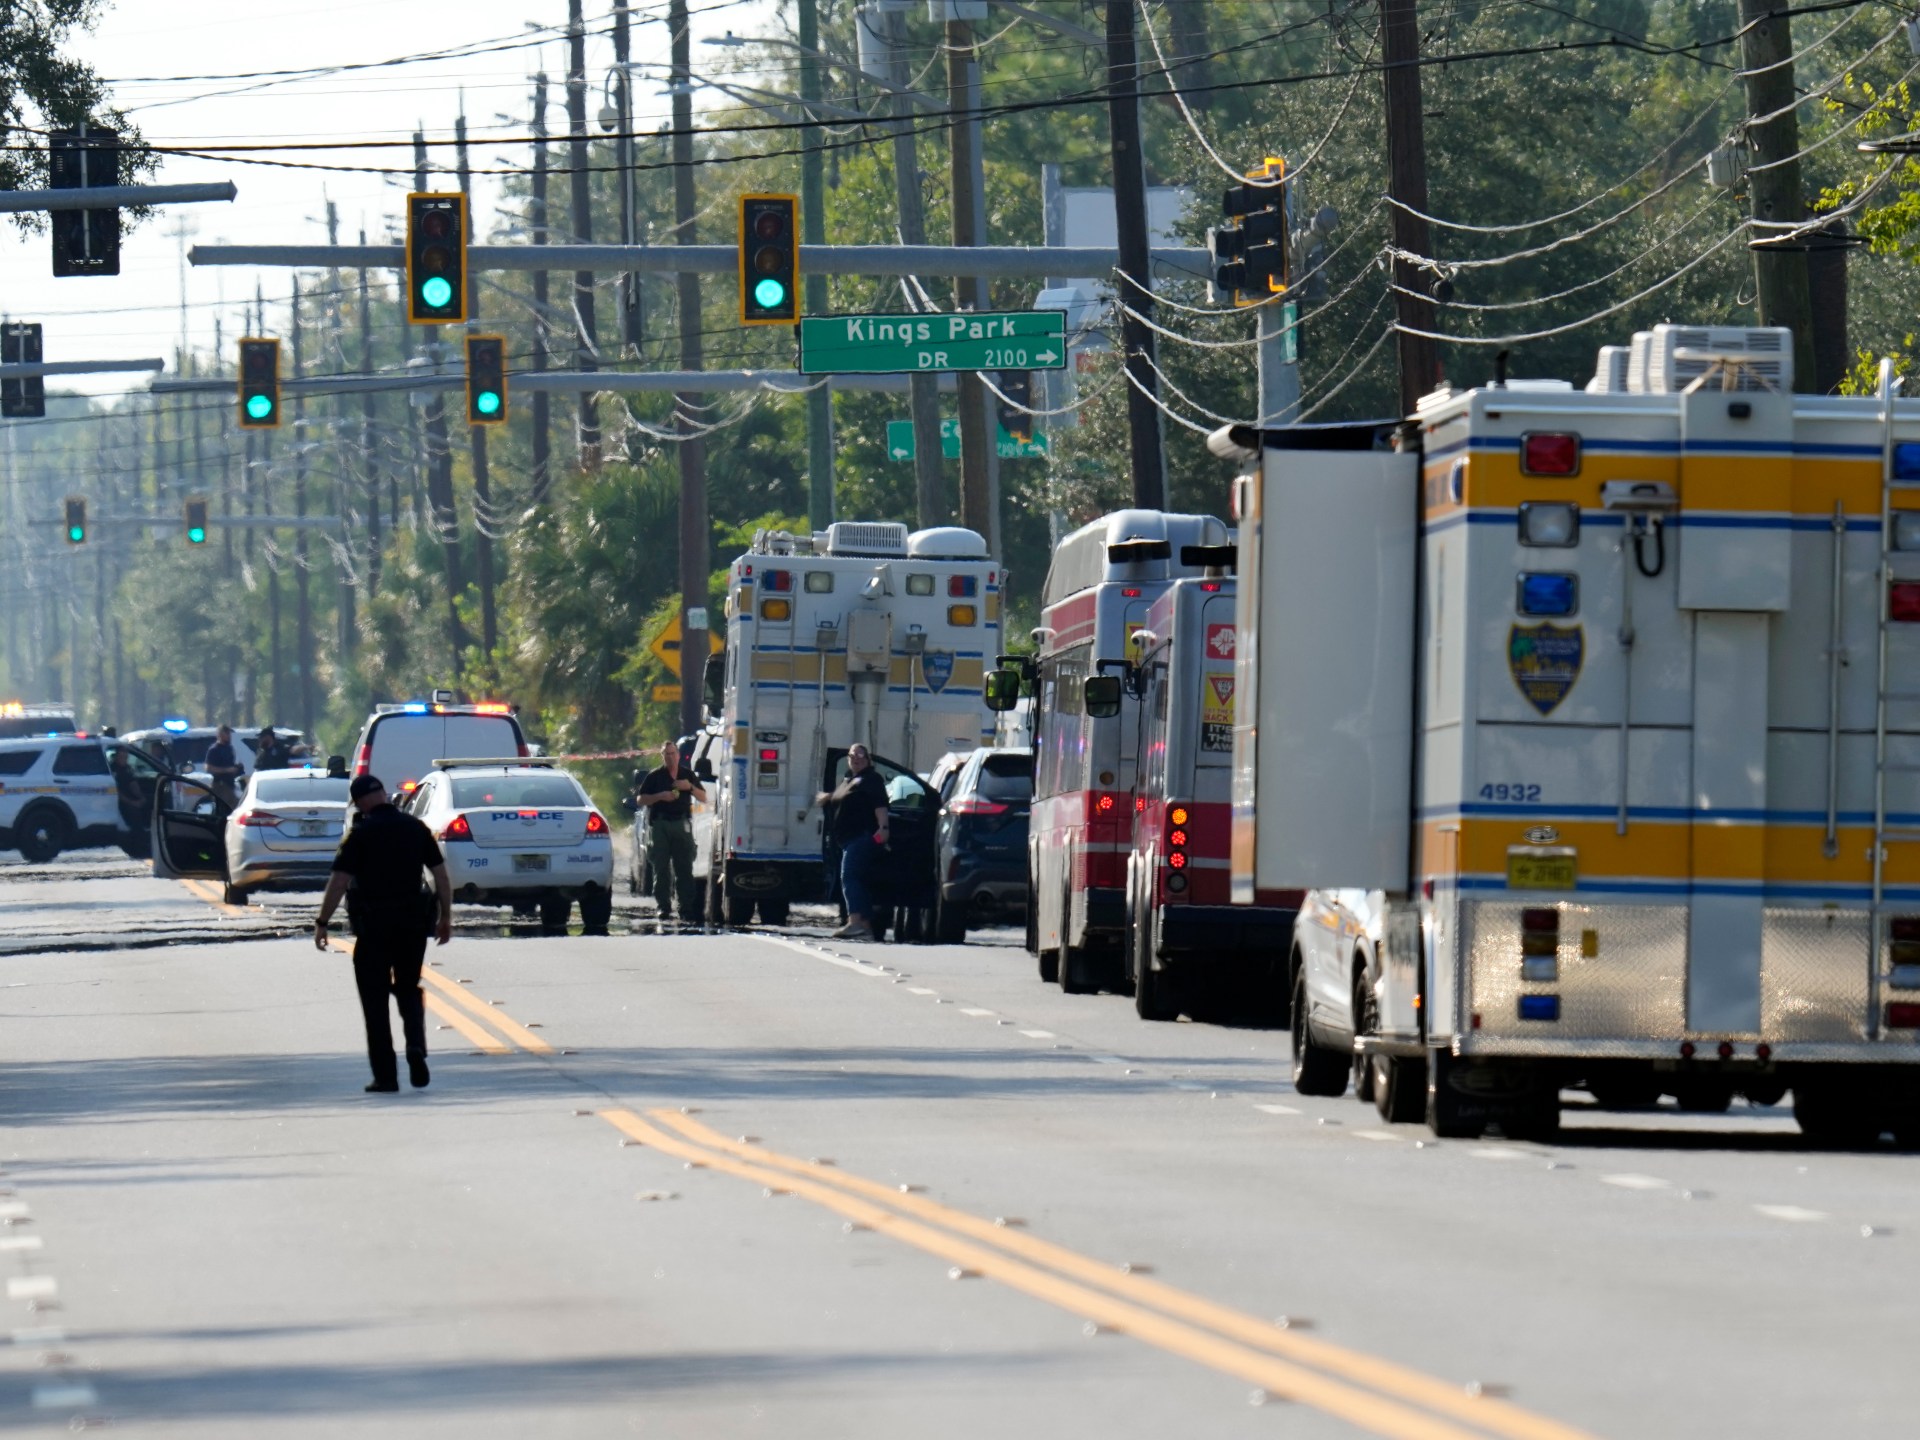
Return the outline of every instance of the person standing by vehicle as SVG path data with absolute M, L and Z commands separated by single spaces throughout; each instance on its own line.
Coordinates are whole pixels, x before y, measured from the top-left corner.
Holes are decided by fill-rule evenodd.
M 834 938 L 860 940 L 874 938 L 872 882 L 879 852 L 889 841 L 888 791 L 873 767 L 867 747 L 855 743 L 848 752 L 848 775 L 831 794 L 821 793 L 816 800 L 826 807 L 830 835 L 841 855 L 841 887 L 848 913 L 848 922 L 833 934 Z
M 429 934 L 445 946 L 451 939 L 451 884 L 440 847 L 425 823 L 394 808 L 380 779 L 363 774 L 352 780 L 348 794 L 358 815 L 338 850 L 313 931 L 317 950 L 328 949 L 328 922 L 344 895 L 347 899 L 349 924 L 356 939 L 353 955 L 355 980 L 363 1015 L 373 1079 L 365 1088 L 370 1093 L 394 1093 L 399 1087 L 387 1005 L 390 993 L 400 1009 L 410 1081 L 418 1089 L 429 1084 L 421 976 Z M 435 893 L 428 897 L 421 885 L 422 871 L 431 873 Z
M 660 920 L 669 919 L 671 898 L 677 881 L 680 918 L 688 923 L 696 919 L 695 885 L 693 870 L 695 847 L 692 831 L 692 801 L 697 798 L 704 803 L 708 797 L 698 780 L 685 773 L 679 744 L 670 738 L 661 745 L 662 764 L 647 774 L 639 786 L 635 802 L 648 810 L 648 859 L 652 869 L 654 895 Z
M 237 786 L 244 773 L 232 742 L 232 731 L 228 725 L 222 724 L 217 729 L 214 744 L 209 747 L 205 759 L 205 766 L 212 780 L 213 793 L 219 801 L 230 809 L 238 804 Z
M 257 736 L 255 747 L 256 754 L 255 763 L 256 771 L 276 770 L 290 768 L 290 752 L 271 726 L 262 729 Z

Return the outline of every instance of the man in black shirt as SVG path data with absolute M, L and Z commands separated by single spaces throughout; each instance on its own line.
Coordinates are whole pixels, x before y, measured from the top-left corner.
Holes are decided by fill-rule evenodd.
M 635 803 L 648 811 L 647 857 L 652 868 L 653 888 L 660 920 L 670 917 L 670 900 L 677 880 L 681 920 L 691 922 L 695 920 L 694 842 L 691 824 L 693 800 L 707 801 L 707 795 L 697 779 L 684 772 L 678 743 L 670 739 L 661 745 L 662 764 L 646 775 L 638 789 Z
M 222 724 L 217 728 L 215 742 L 208 749 L 204 764 L 213 782 L 211 786 L 216 797 L 230 809 L 238 804 L 237 787 L 244 774 L 232 742 L 232 732 L 229 726 Z
M 364 1019 L 373 1078 L 368 1092 L 393 1092 L 399 1089 L 387 1004 L 389 993 L 396 999 L 401 1015 L 411 1082 L 417 1089 L 429 1084 L 421 980 L 427 937 L 433 932 L 442 946 L 451 939 L 451 885 L 441 850 L 425 823 L 392 807 L 382 782 L 369 774 L 354 778 L 348 793 L 358 812 L 337 853 L 313 934 L 318 950 L 328 948 L 328 923 L 341 898 L 347 895 L 349 922 L 356 939 L 352 962 Z M 422 889 L 422 871 L 431 873 L 435 893 L 430 898 Z
M 271 726 L 262 729 L 257 736 L 255 746 L 255 771 L 284 769 L 290 767 L 290 752 Z
M 821 793 L 816 799 L 826 807 L 830 836 L 841 854 L 841 886 L 848 913 L 847 924 L 834 933 L 834 938 L 861 940 L 875 938 L 871 922 L 873 912 L 872 877 L 880 852 L 889 842 L 889 798 L 885 784 L 873 768 L 867 746 L 855 743 L 848 752 L 848 777 L 830 794 Z

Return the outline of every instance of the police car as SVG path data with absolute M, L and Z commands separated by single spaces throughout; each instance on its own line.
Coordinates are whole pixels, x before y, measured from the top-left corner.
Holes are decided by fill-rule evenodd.
M 426 823 L 443 847 L 456 901 L 480 904 L 538 904 L 543 932 L 564 933 L 573 902 L 578 901 L 584 933 L 605 935 L 612 910 L 613 848 L 609 824 L 574 778 L 547 759 L 438 760 L 405 801 L 407 811 Z
M 0 850 L 17 849 L 29 863 L 46 864 L 65 850 L 91 846 L 118 846 L 137 859 L 148 854 L 148 824 L 156 785 L 169 774 L 142 751 L 121 741 L 74 734 L 0 740 Z
M 193 726 L 184 720 L 170 719 L 155 727 L 126 732 L 119 738 L 146 751 L 165 765 L 180 773 L 204 772 L 207 754 L 217 740 L 217 726 Z M 242 770 L 242 779 L 254 772 L 256 730 L 231 727 L 235 758 Z M 297 731 L 278 731 L 290 740 L 298 739 Z

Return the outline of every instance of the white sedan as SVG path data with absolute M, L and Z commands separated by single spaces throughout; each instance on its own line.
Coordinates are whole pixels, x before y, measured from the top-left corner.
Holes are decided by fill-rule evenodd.
M 612 910 L 613 848 L 609 825 L 574 777 L 542 759 L 518 762 L 441 760 L 407 800 L 406 810 L 427 824 L 443 847 L 456 901 L 486 904 L 538 904 L 543 931 L 552 934 L 564 933 L 572 903 L 578 900 L 583 930 L 589 935 L 606 933 Z
M 225 896 L 228 904 L 246 904 L 251 891 L 325 888 L 349 808 L 348 779 L 315 769 L 256 772 L 248 776 L 236 807 L 227 817 L 224 835 L 227 862 Z

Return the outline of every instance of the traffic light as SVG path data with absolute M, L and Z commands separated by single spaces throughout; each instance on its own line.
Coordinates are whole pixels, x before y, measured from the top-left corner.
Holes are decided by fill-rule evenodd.
M 1004 397 L 998 407 L 1000 425 L 1010 438 L 1021 444 L 1031 444 L 1034 436 L 1034 417 L 1030 412 L 1032 404 L 1032 372 L 1026 371 L 1000 372 L 998 379 L 998 388 Z
M 796 324 L 799 318 L 797 200 L 795 195 L 743 195 L 740 200 L 739 257 L 741 318 L 743 324 Z
M 52 239 L 52 273 L 55 278 L 88 275 L 115 276 L 119 274 L 120 214 L 117 208 L 53 211 L 49 216 Z M 119 136 L 115 131 L 84 126 L 76 130 L 48 131 L 50 189 L 106 188 L 119 184 Z
M 507 421 L 507 384 L 504 336 L 469 335 L 466 340 L 467 372 L 467 417 L 470 425 L 501 424 Z
M 0 415 L 9 418 L 38 418 L 45 416 L 44 383 L 40 376 L 0 379 Z M 38 323 L 12 322 L 0 329 L 0 364 L 38 364 L 42 359 L 42 328 Z
M 185 501 L 184 506 L 186 537 L 189 544 L 200 545 L 205 543 L 208 535 L 208 501 L 204 498 L 190 498 Z
M 466 257 L 465 196 L 455 193 L 413 193 L 408 196 L 407 262 L 408 318 L 414 324 L 465 323 L 466 313 L 465 261 Z
M 70 496 L 64 501 L 66 537 L 70 544 L 83 544 L 87 537 L 87 502 L 84 497 Z
M 1249 172 L 1248 182 L 1225 189 L 1221 206 L 1229 225 L 1208 231 L 1208 244 L 1211 260 L 1211 288 L 1215 299 L 1240 304 L 1256 304 L 1287 291 L 1290 277 L 1285 161 L 1271 157 L 1258 170 Z
M 280 423 L 279 387 L 279 340 L 270 338 L 242 338 L 240 342 L 239 423 L 242 428 L 277 428 Z

